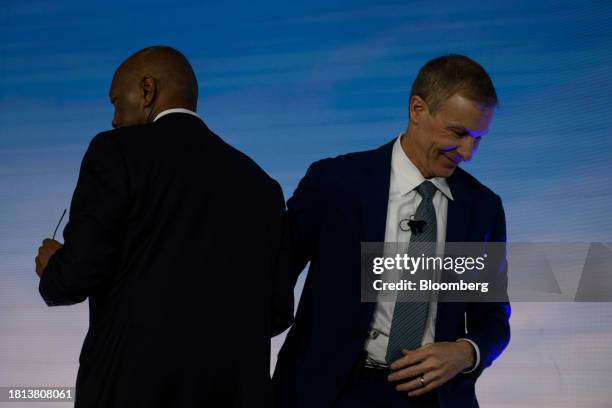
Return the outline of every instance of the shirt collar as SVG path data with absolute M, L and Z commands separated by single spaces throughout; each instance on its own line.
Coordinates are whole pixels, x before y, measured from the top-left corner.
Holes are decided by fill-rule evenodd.
M 403 133 L 398 136 L 393 146 L 391 167 L 392 171 L 392 176 L 401 195 L 404 195 L 415 189 L 419 185 L 426 180 L 422 175 L 418 169 L 412 162 L 403 150 L 401 144 L 401 138 Z M 446 179 L 442 177 L 435 177 L 427 180 L 432 182 L 448 199 L 453 200 L 453 197 Z
M 161 112 L 154 118 L 153 122 L 154 122 L 160 118 L 168 114 L 175 113 L 183 113 L 192 115 L 197 117 L 201 119 L 197 113 L 193 111 L 183 108 L 174 108 L 170 109 L 167 109 Z

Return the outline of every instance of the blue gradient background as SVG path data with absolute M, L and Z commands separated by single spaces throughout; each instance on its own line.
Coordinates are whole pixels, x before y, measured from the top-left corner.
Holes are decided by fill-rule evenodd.
M 583 1 L 430 2 L 332 1 L 300 3 L 273 1 L 262 4 L 242 0 L 215 2 L 34 2 L 0 1 L 0 365 L 0 386 L 73 385 L 78 355 L 87 324 L 87 306 L 47 309 L 38 295 L 33 258 L 41 240 L 50 235 L 63 209 L 68 207 L 84 151 L 94 134 L 109 128 L 113 111 L 106 95 L 113 71 L 126 56 L 147 45 L 166 44 L 179 48 L 189 57 L 199 78 L 201 97 L 198 111 L 213 130 L 251 156 L 281 183 L 288 199 L 310 162 L 328 156 L 376 147 L 392 139 L 406 127 L 409 86 L 423 62 L 444 53 L 465 53 L 478 61 L 491 73 L 501 101 L 490 134 L 484 139 L 475 160 L 464 167 L 504 198 L 510 241 L 612 241 L 612 157 L 611 2 Z M 513 336 L 509 349 L 479 381 L 477 391 L 483 407 L 607 407 L 612 397 L 612 304 L 577 304 L 514 303 Z M 274 341 L 275 353 L 282 342 L 282 336 Z M 295 292 L 301 292 L 303 275 Z

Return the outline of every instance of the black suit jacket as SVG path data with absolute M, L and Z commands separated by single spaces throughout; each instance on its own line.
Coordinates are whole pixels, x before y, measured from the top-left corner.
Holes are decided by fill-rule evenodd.
M 313 163 L 287 204 L 293 242 L 294 278 L 310 260 L 309 270 L 294 323 L 280 352 L 274 376 L 276 397 L 280 407 L 330 407 L 346 385 L 352 369 L 362 353 L 375 308 L 375 303 L 360 303 L 361 285 L 360 258 L 360 242 L 384 242 L 393 141 L 375 150 L 349 154 Z M 509 320 L 510 306 L 508 302 L 482 303 L 438 303 L 435 341 L 455 341 L 459 338 L 469 338 L 479 346 L 481 357 L 480 365 L 471 373 L 458 375 L 437 389 L 440 407 L 477 407 L 474 389 L 476 379 L 506 347 L 510 336 Z M 505 218 L 500 198 L 463 170 L 458 167 L 448 181 L 454 200 L 448 201 L 447 242 L 505 242 Z M 499 286 L 496 293 L 505 293 L 507 282 L 505 253 L 498 252 L 498 259 L 489 259 L 497 276 L 489 278 Z
M 222 141 L 198 117 L 174 112 L 148 125 L 126 127 L 99 134 L 92 141 L 83 160 L 64 235 L 65 245 L 51 258 L 40 282 L 40 293 L 48 305 L 69 305 L 89 299 L 90 326 L 82 349 L 76 387 L 76 407 L 256 407 L 269 405 L 271 392 L 269 368 L 270 340 L 292 316 L 292 298 L 283 298 L 275 271 L 281 243 L 281 226 L 284 203 L 281 187 L 248 157 Z

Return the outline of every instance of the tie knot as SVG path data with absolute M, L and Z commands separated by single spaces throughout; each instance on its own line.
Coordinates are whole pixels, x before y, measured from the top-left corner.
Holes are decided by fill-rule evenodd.
M 423 181 L 420 185 L 416 187 L 416 191 L 421 195 L 423 199 L 427 200 L 428 199 L 432 199 L 434 195 L 437 190 L 436 186 L 431 182 L 427 180 Z

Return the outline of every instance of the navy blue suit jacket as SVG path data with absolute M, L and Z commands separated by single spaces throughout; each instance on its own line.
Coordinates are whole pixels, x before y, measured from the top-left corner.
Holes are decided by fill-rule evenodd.
M 351 370 L 362 353 L 376 304 L 360 302 L 360 242 L 384 242 L 393 141 L 375 150 L 353 153 L 313 163 L 287 204 L 293 251 L 292 270 L 296 277 L 310 260 L 310 267 L 293 325 L 279 354 L 274 379 L 277 406 L 282 407 L 331 407 L 350 376 Z M 435 341 L 455 341 L 459 338 L 469 338 L 479 346 L 481 357 L 480 365 L 471 373 L 458 375 L 437 389 L 440 407 L 476 407 L 475 382 L 485 367 L 489 366 L 508 344 L 510 336 L 509 320 L 510 306 L 508 302 L 486 303 L 438 303 Z M 449 200 L 446 242 L 506 242 L 505 218 L 500 198 L 462 169 L 457 168 L 448 181 L 454 200 Z M 499 285 L 507 286 L 505 254 L 499 260 Z

